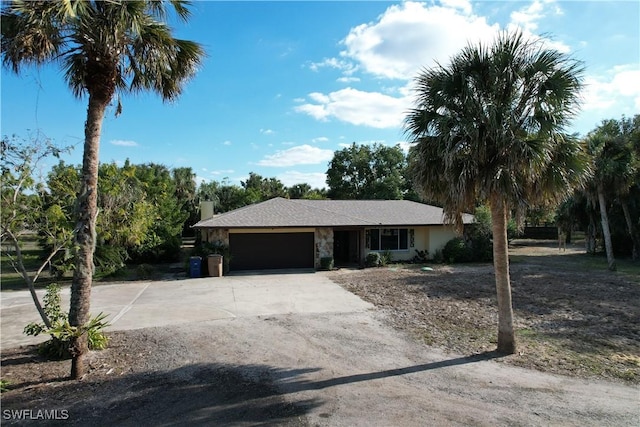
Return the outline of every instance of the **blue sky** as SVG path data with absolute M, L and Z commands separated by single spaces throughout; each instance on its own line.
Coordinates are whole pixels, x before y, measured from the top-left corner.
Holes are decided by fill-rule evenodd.
M 528 34 L 543 35 L 550 45 L 583 61 L 586 67 L 583 107 L 571 130 L 585 135 L 603 119 L 640 114 L 640 1 L 486 1 L 448 0 L 436 2 L 231 2 L 195 1 L 190 23 L 172 23 L 178 37 L 194 40 L 204 45 L 208 55 L 196 77 L 186 87 L 183 95 L 173 104 L 165 104 L 154 94 L 124 96 L 122 115 L 116 118 L 112 107 L 104 121 L 100 154 L 101 162 L 161 163 L 171 167 L 192 167 L 199 181 L 222 180 L 237 184 L 252 172 L 279 179 L 287 186 L 306 181 L 314 187 L 324 187 L 326 167 L 334 152 L 353 143 L 406 144 L 400 124 L 412 101 L 411 81 L 420 68 L 433 66 L 436 60 L 443 64 L 469 42 L 491 41 L 498 30 L 519 27 Z M 2 68 L 1 134 L 25 136 L 36 129 L 61 144 L 77 146 L 64 161 L 80 164 L 87 101 L 73 98 L 56 66 L 25 69 L 19 78 Z

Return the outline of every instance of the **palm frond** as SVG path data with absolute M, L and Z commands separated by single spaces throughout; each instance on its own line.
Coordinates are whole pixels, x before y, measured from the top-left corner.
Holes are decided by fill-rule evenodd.
M 553 200 L 555 192 L 563 193 L 566 186 L 575 185 L 562 168 L 571 166 L 568 158 L 559 157 L 558 146 L 577 156 L 577 148 L 572 144 L 557 145 L 564 140 L 563 131 L 577 109 L 582 69 L 581 64 L 564 54 L 545 48 L 540 40 L 528 39 L 520 32 L 510 33 L 501 33 L 492 46 L 469 45 L 451 59 L 449 67 L 438 66 L 421 71 L 415 79 L 415 107 L 407 112 L 404 124 L 405 135 L 417 146 L 411 153 L 410 170 L 416 184 L 423 194 L 450 205 L 445 211 L 451 212 L 468 210 L 478 200 L 487 200 L 494 194 L 500 194 L 513 207 L 524 206 L 545 197 Z M 547 166 L 554 161 L 561 162 L 554 174 Z

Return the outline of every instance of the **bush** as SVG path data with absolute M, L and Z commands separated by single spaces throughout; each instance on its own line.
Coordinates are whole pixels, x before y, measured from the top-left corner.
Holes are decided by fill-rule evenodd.
M 332 270 L 334 265 L 334 261 L 333 257 L 321 257 L 320 260 L 320 268 L 323 270 Z
M 381 254 L 380 259 L 379 265 L 384 267 L 392 262 L 392 254 L 390 250 L 386 250 Z
M 367 254 L 366 261 L 366 266 L 369 267 L 376 267 L 381 265 L 381 257 L 379 253 L 377 252 L 371 252 Z
M 71 357 L 70 346 L 72 339 L 81 335 L 87 332 L 89 349 L 94 350 L 100 350 L 106 348 L 108 342 L 108 338 L 105 334 L 103 329 L 110 325 L 105 321 L 106 315 L 101 313 L 93 318 L 85 325 L 80 327 L 72 326 L 69 324 L 67 316 L 61 309 L 60 287 L 56 284 L 52 284 L 47 287 L 47 291 L 43 300 L 44 304 L 43 308 L 51 324 L 51 328 L 47 328 L 46 325 L 38 323 L 29 323 L 24 329 L 24 334 L 32 336 L 36 336 L 42 333 L 48 334 L 52 337 L 47 341 L 39 345 L 38 352 L 43 356 L 54 359 L 67 359 Z
M 445 262 L 451 263 L 462 262 L 469 262 L 471 259 L 471 252 L 466 243 L 464 239 L 457 237 L 456 238 L 449 240 L 445 245 L 442 251 L 442 255 Z

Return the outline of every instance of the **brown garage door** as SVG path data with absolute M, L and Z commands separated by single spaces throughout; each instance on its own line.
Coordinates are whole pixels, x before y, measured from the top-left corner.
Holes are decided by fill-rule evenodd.
M 231 271 L 269 269 L 304 268 L 314 268 L 314 233 L 256 233 L 238 234 L 232 233 L 229 235 L 231 256 L 230 267 Z

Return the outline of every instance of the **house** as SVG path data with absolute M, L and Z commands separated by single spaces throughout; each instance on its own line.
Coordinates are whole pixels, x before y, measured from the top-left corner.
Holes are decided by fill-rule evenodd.
M 335 265 L 363 265 L 368 253 L 390 251 L 393 260 L 412 260 L 416 254 L 416 250 L 427 251 L 430 257 L 456 235 L 452 226 L 444 224 L 443 209 L 436 207 L 406 200 L 315 200 L 275 198 L 264 202 L 251 205 L 201 220 L 193 227 L 202 231 L 203 240 L 211 242 L 221 241 L 230 247 L 230 271 L 247 270 L 295 268 L 320 268 L 320 260 L 324 257 L 333 257 Z M 473 223 L 473 216 L 464 214 L 463 223 Z

